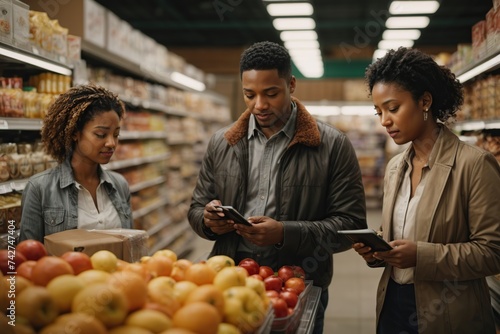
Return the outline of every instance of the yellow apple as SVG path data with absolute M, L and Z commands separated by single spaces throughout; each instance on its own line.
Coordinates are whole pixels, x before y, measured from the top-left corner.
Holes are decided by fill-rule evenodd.
M 247 277 L 245 286 L 246 286 L 254 290 L 260 297 L 264 296 L 266 291 L 264 282 L 254 277 Z
M 85 287 L 84 283 L 79 276 L 71 275 L 61 275 L 51 280 L 46 287 L 47 290 L 53 298 L 58 308 L 60 313 L 63 313 L 71 310 L 71 305 L 73 299 L 79 291 Z
M 58 333 L 65 334 L 106 334 L 107 330 L 105 326 L 96 318 L 84 313 L 67 313 L 61 315 L 56 318 L 55 322 L 50 325 L 46 327 L 42 330 L 41 334 L 54 334 Z
M 92 269 L 84 271 L 77 275 L 83 282 L 86 286 L 96 283 L 105 283 L 110 279 L 111 275 L 111 274 L 105 271 L 98 270 L 94 269 Z
M 180 307 L 180 303 L 175 296 L 174 291 L 174 287 L 176 282 L 171 277 L 161 276 L 152 279 L 148 283 L 148 293 L 148 299 L 153 302 L 161 304 L 167 307 L 169 311 L 169 316 L 172 316 Z
M 173 327 L 186 329 L 199 334 L 216 334 L 219 325 L 222 319 L 222 317 L 214 306 L 204 302 L 194 302 L 185 305 L 175 313 L 172 319 Z
M 54 321 L 59 313 L 58 308 L 53 298 L 45 287 L 35 286 L 29 286 L 16 296 L 16 316 L 23 317 L 28 320 L 31 325 L 36 328 L 40 328 Z
M 10 284 L 9 280 L 11 276 L 1 276 L 0 279 L 0 310 L 4 311 L 8 308 L 10 304 L 10 300 L 9 295 L 11 294 L 10 289 Z
M 184 302 L 186 298 L 190 293 L 191 292 L 198 287 L 195 283 L 188 281 L 179 281 L 181 282 L 176 282 L 173 289 L 174 289 L 174 295 L 181 305 L 185 303 Z
M 154 333 L 159 333 L 172 327 L 172 322 L 170 318 L 163 313 L 159 311 L 148 309 L 142 309 L 129 314 L 125 320 L 125 326 L 131 326 L 140 327 L 148 330 Z
M 154 333 L 150 331 L 140 327 L 134 326 L 129 326 L 121 325 L 123 326 L 116 327 L 112 329 L 107 333 L 110 334 L 152 334 Z
M 206 260 L 206 263 L 211 267 L 217 272 L 226 267 L 232 267 L 236 266 L 234 261 L 231 257 L 224 255 L 215 255 Z
M 248 277 L 248 272 L 244 268 L 237 266 L 227 267 L 221 269 L 216 275 L 213 281 L 213 284 L 223 291 L 231 287 L 238 286 L 245 286 L 246 282 L 246 278 Z
M 173 263 L 174 262 L 177 261 L 177 254 L 173 251 L 169 249 L 164 249 L 156 251 L 153 255 L 153 257 L 158 256 L 165 256 L 171 259 Z
M 15 326 L 9 324 L 9 323 L 11 320 L 4 314 L 0 313 L 0 328 L 2 329 L 2 333 L 5 334 L 15 334 L 14 330 L 15 328 Z M 1 276 L 0 278 L 1 280 Z
M 265 318 L 266 309 L 259 295 L 255 291 L 248 287 L 244 286 L 235 286 L 237 287 L 232 287 L 224 291 L 224 317 L 225 321 L 236 326 L 244 332 L 253 332 L 261 326 Z
M 226 323 L 220 323 L 218 329 L 217 334 L 242 334 L 242 333 L 237 327 L 232 324 Z
M 72 302 L 72 312 L 78 312 L 85 313 L 98 319 L 108 328 L 110 328 L 122 324 L 128 313 L 128 304 L 126 298 L 119 290 L 114 288 L 110 285 L 105 283 L 96 283 L 85 287 L 77 293 Z
M 204 284 L 206 285 L 199 286 L 190 293 L 187 297 L 184 304 L 186 305 L 190 303 L 197 302 L 205 302 L 215 307 L 222 317 L 224 313 L 224 297 L 222 292 L 219 288 L 214 285 L 210 284 Z
M 97 270 L 101 270 L 110 273 L 116 271 L 118 266 L 118 259 L 115 254 L 107 250 L 100 250 L 95 253 L 90 257 L 93 268 Z

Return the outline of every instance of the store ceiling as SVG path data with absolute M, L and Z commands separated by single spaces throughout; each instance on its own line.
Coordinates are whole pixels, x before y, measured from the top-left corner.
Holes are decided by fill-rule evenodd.
M 261 0 L 152 0 L 145 1 L 128 0 L 96 0 L 101 4 L 142 32 L 171 49 L 245 47 L 257 41 L 267 40 L 281 42 L 278 32 L 274 29 L 271 18 L 265 9 L 265 3 Z M 348 58 L 370 58 L 380 39 L 384 28 L 383 23 L 387 17 L 390 0 L 305 0 L 313 4 L 316 27 L 324 60 L 335 59 L 344 61 Z M 454 50 L 458 43 L 471 43 L 471 26 L 481 20 L 492 6 L 492 0 L 441 0 L 441 5 L 437 12 L 430 16 L 430 24 L 422 32 L 414 47 L 425 48 L 438 48 L 445 51 Z

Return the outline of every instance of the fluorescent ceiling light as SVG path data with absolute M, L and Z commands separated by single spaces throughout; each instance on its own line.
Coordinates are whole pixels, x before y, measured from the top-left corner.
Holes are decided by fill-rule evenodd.
M 339 109 L 341 109 L 341 114 L 346 115 L 357 115 L 361 116 L 368 115 L 375 115 L 375 111 L 373 106 L 361 105 L 359 106 L 343 106 Z
M 278 18 L 273 20 L 273 25 L 276 30 L 305 30 L 314 29 L 316 25 L 315 26 L 315 21 L 311 18 Z
M 393 1 L 390 6 L 389 9 L 390 14 L 395 15 L 421 14 L 432 14 L 436 12 L 440 5 L 438 1 Z
M 420 30 L 416 29 L 400 29 L 398 30 L 394 29 L 384 30 L 382 37 L 382 39 L 387 40 L 406 40 L 404 39 L 416 40 L 420 37 L 421 33 Z
M 309 41 L 285 41 L 284 44 L 286 48 L 290 50 L 293 49 L 304 49 L 304 48 L 308 49 L 315 48 L 319 49 L 319 42 L 315 40 L 311 40 Z
M 204 91 L 206 87 L 205 84 L 199 81 L 178 72 L 173 72 L 171 75 L 171 79 L 176 82 L 180 84 L 198 91 Z
M 22 62 L 27 63 L 40 68 L 50 71 L 58 73 L 63 75 L 70 76 L 72 75 L 72 70 L 66 67 L 38 58 L 28 55 L 22 53 L 16 52 L 0 47 L 0 55 L 2 55 Z
M 294 30 L 290 31 L 282 31 L 280 35 L 281 40 L 285 42 L 287 41 L 294 40 L 315 40 L 319 39 L 317 33 L 313 30 Z
M 378 48 L 381 49 L 387 49 L 385 50 L 392 49 L 396 49 L 400 47 L 411 47 L 415 44 L 413 40 L 381 40 L 378 44 Z
M 267 5 L 267 9 L 268 13 L 272 16 L 309 16 L 313 14 L 313 8 L 311 4 L 304 2 L 294 2 L 292 3 L 275 3 Z
M 430 21 L 428 17 L 424 16 L 407 16 L 405 17 L 391 17 L 386 20 L 385 24 L 386 28 L 391 29 L 397 29 L 414 28 L 418 29 L 419 28 L 423 28 L 427 27 Z
M 301 73 L 303 75 L 308 78 L 317 78 L 321 77 L 324 73 L 324 70 L 322 61 L 312 62 L 311 61 L 306 63 L 304 62 L 297 62 L 299 63 L 293 62 Z
M 457 77 L 458 80 L 463 83 L 480 74 L 491 69 L 500 65 L 500 55 L 498 55 L 493 58 L 485 62 L 462 74 Z
M 382 58 L 386 54 L 388 50 L 382 49 L 377 49 L 376 51 L 375 49 L 372 59 L 373 62 L 380 58 Z
M 314 106 L 306 106 L 306 110 L 311 114 L 317 116 L 329 116 L 340 115 L 340 108 L 337 106 L 318 106 L 312 105 Z

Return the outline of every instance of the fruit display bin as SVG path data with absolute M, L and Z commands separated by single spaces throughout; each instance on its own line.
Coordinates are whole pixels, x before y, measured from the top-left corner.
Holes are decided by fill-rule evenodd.
M 266 314 L 266 317 L 263 323 L 255 333 L 256 334 L 270 334 L 274 318 L 274 311 L 272 306 L 270 305 Z
M 314 320 L 320 296 L 321 289 L 312 285 L 312 281 L 306 281 L 306 287 L 299 297 L 299 299 L 294 312 L 286 317 L 280 318 L 274 318 L 271 329 L 271 333 L 276 334 L 303 333 L 311 333 L 314 326 Z

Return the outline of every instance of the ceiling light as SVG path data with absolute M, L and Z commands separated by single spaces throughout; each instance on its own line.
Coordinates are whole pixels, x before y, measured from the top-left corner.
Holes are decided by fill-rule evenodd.
M 493 58 L 477 66 L 476 66 L 472 69 L 458 76 L 457 77 L 458 80 L 463 83 L 480 74 L 491 69 L 499 66 L 500 64 L 500 55 L 498 55 Z
M 382 49 L 379 49 L 375 50 L 372 58 L 372 62 L 376 61 L 378 59 L 383 57 L 388 51 L 389 50 Z
M 390 6 L 389 9 L 390 14 L 397 15 L 420 14 L 432 14 L 436 12 L 440 5 L 438 1 L 393 1 Z
M 313 14 L 313 8 L 310 3 L 302 2 L 295 2 L 293 3 L 278 3 L 268 4 L 267 9 L 268 13 L 272 16 L 308 16 Z
M 30 64 L 37 67 L 60 74 L 67 76 L 72 76 L 72 70 L 66 67 L 32 56 L 19 52 L 12 51 L 6 48 L 0 47 L 0 55 L 2 55 L 15 60 Z
M 329 116 L 340 115 L 340 108 L 337 106 L 327 106 L 317 105 L 313 105 L 311 106 L 306 106 L 306 110 L 311 114 L 317 116 Z
M 276 30 L 303 30 L 314 29 L 316 25 L 315 26 L 315 21 L 311 18 L 278 18 L 273 20 L 273 25 Z
M 319 45 L 318 41 L 314 40 L 309 40 L 311 41 L 285 41 L 284 44 L 286 48 L 290 50 L 293 49 L 303 49 L 305 48 L 310 49 L 314 48 L 319 49 Z
M 427 27 L 430 21 L 428 17 L 424 16 L 412 16 L 408 17 L 391 17 L 386 20 L 385 24 L 386 28 L 393 29 L 417 28 L 423 28 Z
M 313 30 L 293 30 L 291 31 L 282 31 L 280 35 L 281 40 L 285 42 L 291 40 L 315 40 L 319 39 L 317 33 Z
M 180 84 L 195 90 L 198 91 L 203 91 L 207 88 L 206 87 L 204 83 L 178 72 L 173 72 L 171 75 L 171 80 L 172 80 Z
M 385 50 L 392 49 L 396 49 L 400 47 L 411 47 L 415 44 L 413 40 L 381 40 L 378 45 L 379 50 L 380 49 L 387 49 Z
M 405 39 L 416 40 L 420 37 L 421 33 L 420 30 L 414 29 L 402 29 L 398 30 L 392 29 L 391 29 L 383 31 L 382 39 L 387 40 L 401 40 Z

